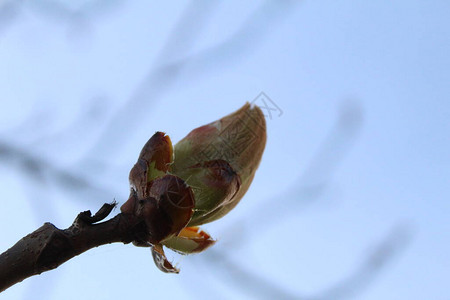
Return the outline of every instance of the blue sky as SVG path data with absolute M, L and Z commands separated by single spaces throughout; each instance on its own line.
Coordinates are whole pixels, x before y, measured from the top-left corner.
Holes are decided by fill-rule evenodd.
M 283 112 L 267 119 L 268 140 L 264 157 L 249 192 L 236 209 L 222 219 L 204 227 L 219 241 L 208 253 L 174 258 L 182 272 L 176 276 L 164 274 L 155 268 L 149 250 L 118 244 L 93 249 L 52 271 L 28 279 L 0 294 L 0 299 L 78 299 L 82 297 L 117 300 L 125 296 L 198 299 L 258 298 L 275 296 L 306 299 L 447 299 L 448 293 L 450 238 L 449 230 L 450 162 L 450 30 L 448 1 L 266 1 L 242 2 L 184 1 L 158 3 L 90 0 L 80 1 L 0 1 L 0 84 L 2 108 L 0 112 L 0 190 L 2 207 L 0 251 L 4 250 L 48 220 L 63 229 L 69 226 L 78 212 L 96 208 L 114 199 L 123 203 L 128 197 L 128 173 L 145 141 L 157 130 L 165 131 L 175 143 L 192 129 L 226 115 L 264 92 Z M 92 187 L 75 188 L 64 182 L 60 172 L 81 177 Z M 42 167 L 35 175 L 22 158 L 30 157 Z

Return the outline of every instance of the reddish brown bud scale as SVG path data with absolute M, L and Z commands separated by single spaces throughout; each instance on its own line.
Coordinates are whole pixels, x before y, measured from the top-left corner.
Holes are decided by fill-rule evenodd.
M 163 177 L 155 179 L 150 190 L 150 195 L 158 200 L 158 209 L 171 220 L 171 229 L 168 235 L 178 234 L 189 222 L 192 216 L 195 203 L 194 199 L 194 195 L 190 187 L 186 185 L 182 179 L 173 175 L 167 175 Z
M 169 164 L 173 161 L 173 152 L 172 143 L 169 136 L 162 132 L 156 132 L 148 141 L 144 146 L 140 153 L 139 158 L 145 160 L 149 165 L 151 162 L 155 162 L 155 168 L 161 171 L 167 172 L 169 168 Z
M 152 247 L 152 255 L 155 263 L 158 268 L 162 271 L 166 273 L 179 273 L 179 269 L 174 267 L 167 259 L 165 255 L 163 250 L 162 245 L 158 244 Z
M 130 172 L 129 179 L 131 188 L 135 190 L 139 198 L 144 198 L 148 197 L 148 188 L 147 183 L 156 178 L 165 175 L 169 168 L 169 166 L 173 159 L 173 153 L 172 144 L 170 138 L 162 132 L 156 132 L 146 143 L 140 153 L 138 160 Z

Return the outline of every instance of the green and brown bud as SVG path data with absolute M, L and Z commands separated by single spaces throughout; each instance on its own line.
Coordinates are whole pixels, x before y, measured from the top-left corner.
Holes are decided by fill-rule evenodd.
M 193 181 L 204 181 L 204 179 L 195 178 L 190 168 L 212 161 L 226 161 L 239 179 L 239 189 L 234 193 L 233 188 L 229 188 L 230 194 L 225 193 L 221 189 L 217 189 L 217 197 L 202 198 L 206 193 L 194 188 L 196 203 L 214 202 L 208 205 L 213 208 L 210 212 L 198 211 L 197 204 L 195 209 L 194 216 L 188 226 L 200 225 L 220 218 L 234 208 L 249 188 L 262 157 L 266 141 L 266 125 L 264 116 L 260 108 L 247 103 L 235 112 L 216 121 L 193 130 L 174 146 L 174 161 L 169 170 L 189 183 Z M 229 184 L 235 186 L 235 182 Z M 234 194 L 230 199 L 231 192 Z M 224 181 L 222 186 L 226 185 Z
M 155 133 L 144 146 L 135 165 L 130 172 L 129 180 L 131 188 L 130 197 L 120 210 L 125 214 L 132 214 L 141 219 L 147 229 L 143 237 L 138 237 L 137 244 L 151 243 L 153 256 L 156 264 L 163 272 L 178 273 L 178 269 L 174 268 L 165 256 L 162 245 L 184 254 L 201 252 L 216 242 L 206 233 L 196 226 L 216 220 L 223 216 L 236 206 L 250 186 L 261 159 L 266 141 L 266 126 L 263 112 L 257 107 L 246 103 L 241 109 L 219 120 L 193 130 L 172 149 L 170 138 L 162 132 Z

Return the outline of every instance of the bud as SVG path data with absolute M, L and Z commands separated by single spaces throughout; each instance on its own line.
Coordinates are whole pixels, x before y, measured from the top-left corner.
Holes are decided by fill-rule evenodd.
M 188 226 L 194 226 L 210 222 L 220 218 L 234 208 L 249 188 L 262 157 L 266 141 L 266 126 L 264 116 L 260 108 L 247 103 L 235 112 L 216 121 L 193 130 L 184 138 L 175 145 L 174 152 L 174 161 L 170 168 L 171 172 L 185 180 L 187 184 L 193 186 L 196 204 L 194 215 Z M 208 170 L 200 171 L 199 166 L 210 166 L 209 170 L 216 168 L 220 169 L 219 173 L 224 171 L 223 163 L 210 163 L 218 160 L 226 162 L 239 179 L 230 180 L 230 175 L 224 175 L 222 180 L 217 179 L 215 185 L 221 185 L 216 191 L 216 197 L 211 197 L 211 193 L 202 192 L 202 188 L 196 189 L 194 182 L 202 182 L 201 187 L 208 186 L 207 179 L 202 177 L 201 173 L 208 174 Z M 201 207 L 197 207 L 197 203 L 202 203 L 206 208 L 208 202 L 213 202 L 208 205 L 213 210 L 205 211 Z M 228 183 L 230 187 L 225 188 Z M 239 186 L 236 191 L 236 184 Z M 229 191 L 228 195 L 224 190 Z
M 148 242 L 152 244 L 152 252 L 155 263 L 163 272 L 174 273 L 180 272 L 166 259 L 162 245 L 184 254 L 201 252 L 216 242 L 209 235 L 196 226 L 219 219 L 231 210 L 238 203 L 250 186 L 262 156 L 266 141 L 266 127 L 263 112 L 257 107 L 246 103 L 241 109 L 219 120 L 193 130 L 172 149 L 170 138 L 162 132 L 155 133 L 144 146 L 135 165 L 130 172 L 129 178 L 131 187 L 130 198 L 121 208 L 122 213 L 135 215 L 143 220 L 148 232 L 137 244 Z

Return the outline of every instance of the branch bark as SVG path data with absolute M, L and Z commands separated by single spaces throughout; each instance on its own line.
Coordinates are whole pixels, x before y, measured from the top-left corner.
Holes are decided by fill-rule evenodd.
M 90 211 L 86 211 L 79 214 L 71 226 L 64 230 L 59 229 L 50 223 L 46 223 L 35 231 L 24 237 L 9 249 L 0 255 L 0 292 L 21 281 L 27 278 L 56 268 L 60 265 L 72 258 L 92 248 L 116 242 L 129 243 L 138 239 L 146 229 L 142 225 L 143 220 L 131 214 L 120 213 L 110 220 L 101 223 L 97 223 L 107 217 L 116 205 L 116 203 L 104 204 L 100 210 L 92 217 Z

